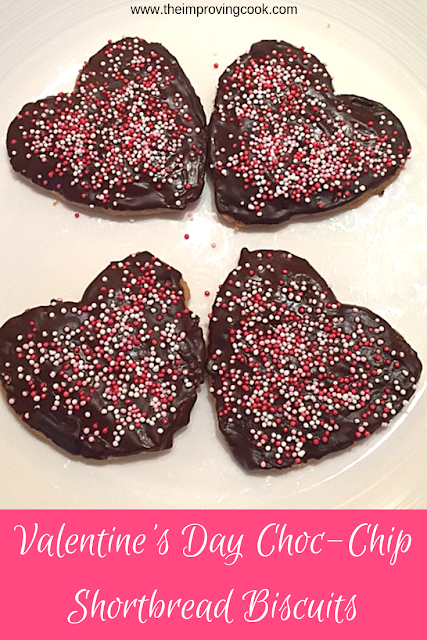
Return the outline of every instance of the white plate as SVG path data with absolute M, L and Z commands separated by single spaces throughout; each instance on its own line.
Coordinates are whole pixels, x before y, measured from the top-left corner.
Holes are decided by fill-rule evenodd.
M 425 30 L 427 18 L 416 2 L 324 1 L 297 1 L 298 15 L 281 17 L 192 17 L 178 16 L 140 19 L 131 15 L 128 0 L 77 0 L 58 4 L 55 0 L 17 1 L 3 8 L 0 44 L 0 88 L 2 96 L 0 168 L 1 227 L 0 254 L 0 323 L 29 307 L 47 303 L 53 297 L 78 300 L 87 283 L 109 262 L 146 248 L 182 271 L 192 291 L 191 308 L 201 316 L 204 328 L 216 288 L 238 260 L 240 248 L 282 248 L 305 257 L 319 270 L 341 300 L 370 307 L 386 318 L 407 339 L 427 365 L 427 275 L 426 271 L 427 113 Z M 123 221 L 87 214 L 74 218 L 76 207 L 58 202 L 12 174 L 3 143 L 8 124 L 24 102 L 72 87 L 80 64 L 108 40 L 134 34 L 163 44 L 179 59 L 210 115 L 217 79 L 223 68 L 255 41 L 265 38 L 283 39 L 306 48 L 328 64 L 338 92 L 357 93 L 383 102 L 403 120 L 414 148 L 411 162 L 382 198 L 374 197 L 358 208 L 337 215 L 296 222 L 275 229 L 235 231 L 217 218 L 209 185 L 192 213 Z M 172 451 L 118 462 L 93 463 L 71 458 L 33 435 L 1 401 L 0 408 L 0 507 L 153 507 L 208 508 L 264 507 L 311 508 L 340 507 L 427 507 L 426 377 L 424 373 L 415 398 L 393 424 L 352 449 L 283 474 L 250 475 L 236 465 L 219 435 L 205 384 L 201 390 L 188 427 L 177 436 Z

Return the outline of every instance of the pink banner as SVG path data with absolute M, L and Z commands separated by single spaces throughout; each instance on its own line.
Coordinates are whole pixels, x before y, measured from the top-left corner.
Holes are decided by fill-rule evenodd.
M 47 638 L 117 638 L 117 633 L 132 632 L 132 637 L 167 638 L 173 632 L 184 634 L 186 638 L 253 637 L 272 632 L 286 638 L 291 633 L 312 633 L 319 639 L 375 637 L 378 632 L 390 639 L 411 635 L 418 638 L 424 628 L 426 554 L 424 535 L 427 522 L 427 511 L 3 511 L 1 533 L 1 628 L 7 638 L 33 637 L 38 630 Z

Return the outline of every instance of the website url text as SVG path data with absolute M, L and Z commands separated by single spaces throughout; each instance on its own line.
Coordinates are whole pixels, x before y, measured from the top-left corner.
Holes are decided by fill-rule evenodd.
M 166 4 L 162 5 L 132 6 L 130 7 L 132 15 L 193 15 L 197 17 L 204 15 L 229 15 L 233 17 L 238 17 L 242 15 L 297 15 L 298 11 L 296 6 L 275 5 L 271 6 L 263 3 L 259 5 L 240 6 L 234 5 L 234 6 L 222 4 L 221 6 L 217 5 L 204 6 L 188 5 L 176 5 Z

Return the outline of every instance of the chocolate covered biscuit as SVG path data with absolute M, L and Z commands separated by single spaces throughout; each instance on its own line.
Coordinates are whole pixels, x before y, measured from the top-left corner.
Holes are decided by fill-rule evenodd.
M 197 390 L 203 379 L 205 353 L 204 342 L 197 318 L 186 306 L 185 297 L 186 287 L 179 272 L 147 252 L 142 252 L 110 265 L 91 283 L 79 303 L 55 301 L 47 306 L 37 307 L 7 321 L 0 330 L 0 376 L 10 405 L 23 421 L 69 452 L 91 458 L 102 458 L 170 448 L 175 432 L 188 423 Z
M 75 203 L 97 207 L 116 213 L 129 211 L 142 214 L 164 209 L 181 209 L 199 197 L 203 187 L 206 151 L 206 126 L 203 108 L 190 82 L 174 57 L 160 44 L 147 42 L 139 38 L 126 38 L 106 45 L 85 63 L 79 75 L 73 93 L 63 93 L 26 104 L 10 125 L 7 137 L 7 147 L 13 169 L 41 187 L 60 195 Z
M 365 438 L 390 421 L 412 396 L 421 372 L 421 364 L 415 352 L 387 322 L 368 309 L 340 303 L 326 283 L 306 261 L 287 252 L 268 250 L 251 252 L 243 249 L 238 267 L 229 274 L 216 297 L 211 318 L 208 352 L 208 369 L 220 428 L 238 461 L 247 468 L 264 469 L 283 469 L 345 448 Z
M 282 222 L 298 214 L 314 214 L 355 204 L 370 193 L 379 193 L 404 165 L 410 151 L 410 144 L 402 123 L 392 112 L 380 103 L 357 96 L 335 94 L 331 78 L 324 65 L 314 56 L 285 42 L 263 41 L 253 44 L 249 52 L 239 57 L 224 72 L 220 78 L 209 129 L 209 164 L 214 183 L 218 213 L 244 224 L 274 224 Z

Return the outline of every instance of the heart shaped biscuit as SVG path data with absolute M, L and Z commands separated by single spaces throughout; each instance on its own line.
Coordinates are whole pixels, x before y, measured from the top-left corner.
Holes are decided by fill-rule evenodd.
M 9 404 L 26 423 L 71 453 L 91 458 L 103 458 L 171 448 L 174 433 L 188 423 L 191 409 L 196 399 L 197 387 L 203 382 L 204 360 L 204 342 L 197 318 L 185 305 L 185 284 L 180 273 L 146 251 L 111 264 L 89 285 L 80 303 L 59 302 L 29 310 L 17 317 L 10 319 L 0 330 L 0 377 L 7 394 Z
M 215 301 L 210 326 L 208 365 L 220 428 L 238 461 L 245 467 L 263 469 L 288 467 L 343 449 L 368 436 L 394 417 L 413 394 L 421 372 L 421 364 L 415 352 L 389 324 L 367 309 L 339 303 L 325 282 L 306 261 L 282 251 L 266 251 L 250 252 L 244 248 L 237 268 L 231 272 L 220 289 Z
M 352 204 L 370 193 L 382 192 L 387 184 L 404 165 L 410 151 L 410 144 L 403 126 L 396 116 L 380 103 L 352 95 L 335 95 L 330 75 L 316 57 L 285 42 L 262 41 L 253 45 L 250 51 L 233 62 L 221 76 L 209 128 L 209 164 L 214 182 L 216 203 L 219 212 L 245 224 L 276 224 L 299 214 L 314 214 Z
M 9 127 L 7 145 L 12 167 L 37 185 L 61 195 L 72 202 L 110 210 L 115 213 L 126 211 L 148 213 L 161 209 L 181 209 L 199 197 L 203 187 L 205 166 L 206 128 L 205 115 L 199 99 L 176 59 L 161 44 L 149 43 L 139 38 L 126 38 L 118 42 L 107 44 L 82 67 L 73 93 L 63 93 L 25 105 Z

